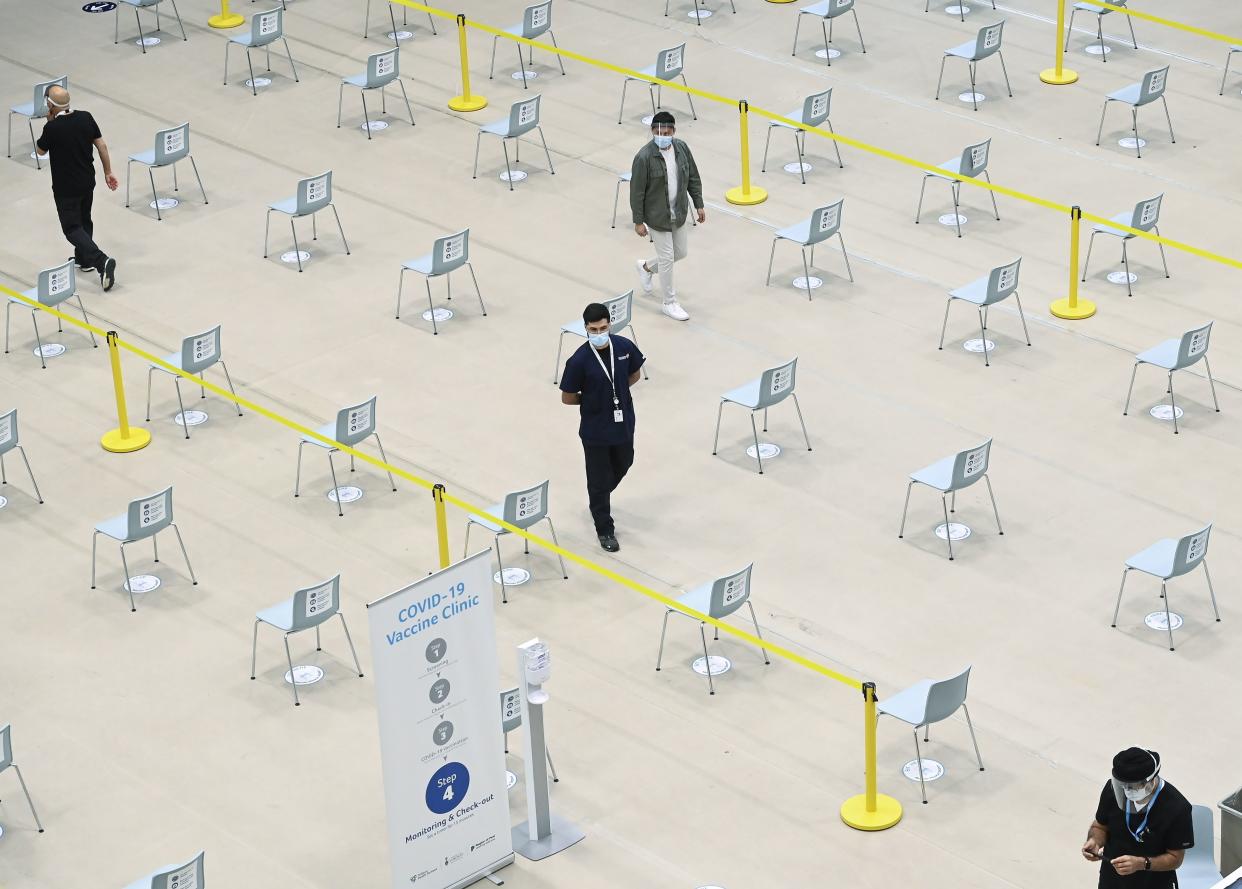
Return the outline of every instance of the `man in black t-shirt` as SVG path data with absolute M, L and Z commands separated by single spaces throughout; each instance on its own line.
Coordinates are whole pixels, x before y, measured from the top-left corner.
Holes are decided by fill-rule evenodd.
M 98 271 L 104 291 L 110 290 L 115 282 L 116 260 L 105 255 L 94 242 L 91 214 L 95 176 L 93 149 L 98 150 L 108 188 L 115 191 L 120 183 L 112 172 L 109 152 L 96 122 L 89 112 L 71 110 L 69 92 L 60 86 L 53 86 L 46 92 L 47 122 L 36 145 L 39 156 L 50 155 L 52 186 L 58 217 L 65 236 L 74 247 L 74 257 L 80 270 Z
M 1160 758 L 1157 752 L 1133 747 L 1117 754 L 1113 761 L 1112 778 L 1103 788 L 1095 817 L 1081 851 L 1085 860 L 1101 862 L 1098 886 L 1102 889 L 1177 889 L 1176 869 L 1182 864 L 1186 850 L 1194 845 L 1192 806 L 1177 789 L 1160 777 Z

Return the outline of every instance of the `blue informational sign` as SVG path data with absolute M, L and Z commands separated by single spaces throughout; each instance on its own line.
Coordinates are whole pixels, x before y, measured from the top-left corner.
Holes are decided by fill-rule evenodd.
M 426 802 L 429 809 L 436 814 L 444 814 L 454 809 L 465 797 L 469 787 L 470 778 L 468 769 L 461 762 L 449 762 L 434 773 L 426 788 Z
M 116 9 L 117 4 L 108 0 L 97 0 L 97 2 L 89 2 L 82 7 L 83 11 L 89 13 L 101 13 L 111 11 Z

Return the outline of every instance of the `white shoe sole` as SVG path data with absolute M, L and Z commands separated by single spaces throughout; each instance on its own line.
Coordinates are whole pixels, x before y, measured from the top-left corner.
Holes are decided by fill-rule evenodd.
M 685 321 L 689 320 L 689 315 L 682 309 L 679 314 L 675 314 L 666 307 L 662 309 L 662 313 L 666 316 L 677 321 Z

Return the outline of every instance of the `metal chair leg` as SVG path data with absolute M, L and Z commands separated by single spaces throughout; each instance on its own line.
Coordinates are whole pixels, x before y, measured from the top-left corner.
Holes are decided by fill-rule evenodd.
M 1172 383 L 1172 370 L 1168 375 L 1168 392 L 1170 396 L 1170 404 L 1174 428 L 1174 435 L 1179 434 L 1177 419 L 1177 410 Z
M 300 706 L 300 702 L 298 699 L 296 678 L 294 674 L 294 670 L 288 640 L 288 633 L 286 633 L 283 640 L 286 651 L 288 665 L 290 673 L 289 677 L 295 704 L 295 706 Z
M 43 833 L 44 829 L 37 813 L 21 772 L 19 767 L 15 763 L 11 763 L 19 779 L 22 789 L 37 825 L 39 833 Z
M 908 483 L 901 523 L 898 536 L 900 540 L 904 535 L 904 529 L 906 522 L 908 511 L 908 505 L 913 485 L 915 483 L 913 480 Z
M 502 594 L 502 604 L 507 604 L 507 594 L 506 585 L 504 577 L 504 568 L 499 543 L 500 538 L 498 534 L 494 538 L 494 546 L 496 553 L 498 568 L 498 573 Z
M 687 92 L 686 94 L 692 115 L 692 120 L 697 120 L 697 114 L 695 111 L 691 94 Z M 684 86 L 688 87 L 688 83 L 687 83 L 683 73 L 681 77 Z
M 948 57 L 946 54 L 942 59 L 935 98 L 937 100 L 939 100 L 942 87 L 942 83 L 945 63 Z
M 282 38 L 282 42 L 285 46 L 287 57 L 294 75 L 295 82 L 300 82 L 296 70 L 287 41 L 283 36 Z
M 928 176 L 925 175 L 921 185 L 919 199 L 914 220 L 915 224 L 919 224 L 922 204 L 924 199 L 925 189 L 927 182 Z
M 1131 399 L 1137 368 L 1141 362 L 1136 361 L 1132 371 L 1131 380 L 1127 392 L 1126 400 L 1123 409 L 1123 416 L 1128 415 L 1128 409 Z
M 1020 318 L 1026 339 L 1026 343 L 1029 347 L 1032 345 L 1029 337 L 1029 333 L 1025 319 L 1023 308 L 1020 299 L 1016 290 L 1013 293 L 1018 306 Z
M 175 533 L 190 575 L 192 581 L 192 585 L 197 585 L 198 582 L 192 568 L 178 525 L 175 522 L 170 525 L 173 529 Z
M 1122 252 L 1123 268 L 1126 276 L 1127 296 L 1133 297 L 1128 260 L 1127 239 L 1122 239 Z
M 1122 577 L 1111 626 L 1116 629 L 1118 615 L 1126 580 L 1129 572 L 1132 568 L 1126 567 L 1123 571 Z
M 544 516 L 545 520 L 547 520 L 554 543 L 559 548 L 559 541 L 556 534 L 554 526 L 549 516 Z M 563 579 L 568 579 L 567 570 L 562 556 L 558 552 L 558 560 L 561 566 Z M 529 552 L 529 541 L 527 541 L 527 552 Z
M 989 190 L 989 194 L 994 208 L 994 216 L 997 221 L 1000 221 L 999 212 L 996 200 L 996 196 L 994 191 Z M 986 170 L 982 171 L 985 180 L 990 184 L 991 184 L 990 176 Z
M 757 638 L 762 639 L 761 633 L 753 607 L 753 603 L 748 598 L 747 605 L 751 614 L 753 624 L 755 628 L 755 633 Z M 761 646 L 761 653 L 763 654 L 765 665 L 770 665 L 770 661 L 765 648 Z
M 807 446 L 808 451 L 812 450 L 806 428 L 800 408 L 796 393 L 791 393 L 794 403 L 796 412 L 798 416 L 804 435 L 804 440 Z
M 1221 620 L 1209 572 L 1207 568 L 1206 559 L 1201 559 L 1207 581 L 1216 622 L 1220 622 Z
M 854 283 L 854 275 L 853 277 L 844 241 L 843 236 L 839 230 L 836 234 L 839 241 L 847 271 L 847 274 L 851 283 Z M 813 247 L 812 249 L 812 256 L 813 254 Z
M 949 561 L 954 560 L 952 549 L 951 531 L 947 506 L 944 495 L 942 493 L 942 508 L 944 512 L 946 534 L 945 535 L 949 553 Z
M 799 13 L 796 18 L 796 23 L 794 40 L 791 55 L 796 56 L 798 38 L 802 15 Z
M 1216 412 L 1220 412 L 1219 404 L 1217 398 L 1213 378 L 1206 354 L 1204 356 L 1204 362 L 1206 367 L 1208 379 L 1211 391 Z
M 979 318 L 981 329 L 981 344 L 983 353 L 985 360 L 985 367 L 991 366 L 988 354 L 986 335 L 986 323 L 984 319 L 984 312 L 981 308 L 979 311 Z
M 994 496 L 989 476 L 985 473 L 983 477 L 987 486 L 994 511 L 994 515 L 998 526 L 998 532 L 1001 536 L 1004 534 Z
M 710 655 L 708 653 L 705 630 L 705 625 L 700 621 L 700 631 L 702 644 L 704 652 L 705 664 L 709 686 L 709 695 L 715 695 L 714 684 L 711 669 Z
M 329 205 L 334 213 L 334 217 L 338 226 L 338 230 L 342 238 L 345 248 L 346 254 L 350 256 L 350 249 L 339 218 L 339 214 L 335 207 L 334 203 Z
M 916 751 L 916 761 L 919 774 L 920 787 L 922 796 L 922 803 L 927 805 L 926 790 L 923 775 L 923 768 L 918 736 L 918 727 L 913 728 L 913 734 Z
M 300 255 L 301 251 L 296 238 L 296 229 L 294 223 L 294 217 L 290 216 L 290 221 L 295 250 L 295 257 L 297 262 L 299 274 L 303 271 Z
M 433 327 L 433 335 L 438 335 L 438 327 L 436 322 L 434 305 L 432 299 L 429 282 L 430 281 L 429 277 L 425 277 L 425 285 L 428 297 L 429 309 Z
M 539 134 L 549 166 L 550 173 L 555 176 L 555 171 L 546 142 L 541 126 L 536 126 L 536 130 Z
M 402 81 L 398 78 L 396 82 L 400 88 L 403 95 L 403 99 L 407 107 L 407 112 L 410 118 L 412 127 L 416 125 L 412 112 L 412 109 L 408 99 L 408 95 Z
M 1012 89 L 1007 74 L 1007 69 L 1003 57 L 1003 52 L 998 50 L 997 55 L 1002 67 L 1003 74 L 1006 84 L 1009 97 L 1013 98 Z
M 549 749 L 545 746 L 545 756 L 547 760 L 552 777 L 554 783 L 559 783 L 559 778 L 557 775 L 555 767 Z
M 775 247 L 780 239 L 779 237 L 774 237 L 771 248 L 769 266 L 766 280 L 765 281 L 765 286 L 770 286 L 770 282 L 774 258 Z
M 712 454 L 717 456 L 719 431 L 720 427 L 721 417 L 725 401 L 722 398 L 718 410 L 718 415 Z
M 754 416 L 754 411 L 750 411 L 750 418 L 752 426 L 752 431 L 754 439 L 756 452 L 756 458 L 758 462 L 758 473 L 763 474 L 761 454 Z
M 984 771 L 985 769 L 981 756 L 973 728 L 973 723 L 970 717 L 968 709 L 964 702 L 962 706 L 964 712 L 970 733 L 980 771 Z
M 1161 257 L 1166 278 L 1170 277 L 1164 250 L 1162 243 L 1157 242 L 1157 244 Z M 1153 228 L 1157 236 L 1161 236 L 1158 227 L 1154 225 Z
M 136 612 L 136 605 L 134 600 L 134 596 L 130 580 L 130 574 L 125 556 L 124 543 L 121 543 L 119 547 L 123 567 L 123 571 L 125 579 L 123 584 L 129 596 L 131 603 L 131 613 Z
M 1102 109 L 1099 128 L 1098 127 L 1096 146 L 1100 145 L 1102 134 L 1102 128 L 1104 121 L 1106 112 L 1110 99 L 1105 99 Z
M 1233 53 L 1231 49 L 1227 54 L 1226 63 L 1222 77 L 1219 95 L 1223 96 L 1223 92 L 1225 85 Z
M 189 426 L 186 421 L 185 410 L 182 397 L 179 386 L 180 377 L 174 376 L 174 382 L 180 413 L 184 433 L 187 440 L 190 439 Z
M 386 465 L 388 462 L 377 431 L 371 434 L 376 438 L 378 448 L 381 454 L 381 458 Z M 392 491 L 396 492 L 397 489 L 391 471 L 386 470 L 390 483 Z
M 960 211 L 959 191 L 960 187 L 960 182 L 953 182 L 951 185 L 951 192 L 954 208 L 955 225 L 958 239 L 962 237 L 960 225 L 962 217 Z
M 1086 281 L 1090 258 L 1095 236 L 1098 232 L 1092 231 L 1089 241 L 1088 250 L 1085 257 L 1081 281 L 1085 282 Z
M 35 491 L 38 503 L 41 504 L 44 502 L 39 489 L 23 446 L 17 444 L 16 449 L 20 452 Z
M 1161 589 L 1161 596 L 1164 601 L 1164 608 L 1166 616 L 1166 628 L 1169 640 L 1169 651 L 1175 651 L 1174 645 L 1172 627 L 1169 603 L 1167 592 L 1167 581 L 1162 580 Z
M 668 620 L 669 616 L 673 613 L 673 609 L 667 609 L 664 618 L 660 640 L 656 667 L 656 671 L 661 671 L 662 655 L 667 629 Z
M 340 617 L 346 637 L 355 665 L 359 678 L 364 676 L 359 663 L 354 645 L 344 616 L 342 612 L 338 611 L 336 616 Z
M 1170 130 L 1171 142 L 1175 143 L 1176 141 L 1167 105 L 1167 99 L 1163 94 L 1161 98 L 1166 115 L 1166 117 Z
M 343 517 L 343 512 L 342 505 L 340 501 L 340 491 L 335 472 L 333 457 L 333 452 L 337 449 L 330 449 L 327 454 L 333 486 L 332 490 L 336 497 L 336 503 L 338 507 L 338 517 Z
M 253 681 L 256 677 L 256 665 L 257 643 L 257 633 L 260 621 L 257 617 L 253 624 L 252 643 L 252 664 L 250 678 Z

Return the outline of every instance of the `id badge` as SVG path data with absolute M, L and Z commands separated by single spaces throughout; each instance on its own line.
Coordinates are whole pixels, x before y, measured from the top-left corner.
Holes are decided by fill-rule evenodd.
M 623 411 L 619 409 L 615 409 L 613 413 L 613 418 L 615 423 L 624 423 Z

